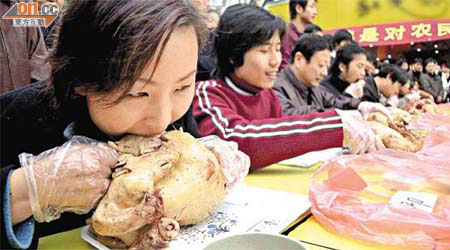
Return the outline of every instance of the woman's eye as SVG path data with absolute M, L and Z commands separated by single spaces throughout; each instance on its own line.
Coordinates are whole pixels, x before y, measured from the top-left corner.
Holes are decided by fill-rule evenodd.
M 187 89 L 193 85 L 191 84 L 187 85 L 186 85 L 176 89 L 175 91 L 182 91 Z
M 150 95 L 146 92 L 139 92 L 137 93 L 130 93 L 126 96 L 133 97 L 147 97 Z

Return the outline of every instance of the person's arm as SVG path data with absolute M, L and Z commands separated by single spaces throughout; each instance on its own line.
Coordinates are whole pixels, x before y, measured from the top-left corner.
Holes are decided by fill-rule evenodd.
M 14 170 L 14 166 L 8 166 L 1 169 L 2 198 L 1 221 L 2 225 L 1 232 L 1 249 L 8 249 L 13 248 L 24 249 L 29 248 L 32 242 L 34 233 L 34 221 L 31 215 L 31 210 L 28 199 L 27 183 L 22 183 L 21 176 L 24 173 L 19 169 Z
M 11 216 L 12 224 L 15 225 L 23 221 L 32 216 L 26 180 L 25 173 L 23 168 L 18 168 L 12 172 L 10 178 L 11 200 Z
M 419 90 L 419 95 L 420 93 L 421 98 L 428 99 L 434 99 L 432 95 L 422 90 Z
M 378 94 L 377 94 L 375 89 L 370 86 L 366 83 L 363 90 L 363 97 L 360 99 L 363 101 L 376 102 L 380 102 L 379 97 L 378 99 Z
M 419 82 L 420 80 L 420 88 L 424 91 L 428 93 L 434 97 L 435 99 L 437 94 L 433 89 L 432 84 L 429 77 L 427 75 L 423 74 L 420 77 Z
M 200 132 L 204 135 L 216 135 L 225 140 L 234 141 L 238 143 L 239 149 L 251 157 L 251 172 L 280 161 L 286 159 L 312 151 L 321 150 L 334 147 L 341 147 L 343 142 L 343 132 L 341 118 L 335 111 L 299 116 L 295 116 L 272 118 L 256 120 L 249 120 L 243 117 L 226 102 L 225 93 L 221 91 L 218 87 L 211 86 L 208 82 L 203 82 L 198 86 L 198 90 L 194 100 L 194 114 L 198 121 Z
M 341 98 L 337 98 L 331 94 L 325 91 L 321 90 L 321 94 L 325 105 L 325 108 L 336 108 L 345 110 L 356 109 L 358 108 L 358 106 L 361 102 L 361 100 L 355 98 L 347 97 Z
M 281 43 L 281 47 L 282 61 L 278 71 L 280 71 L 286 67 L 289 63 L 291 54 L 289 42 L 289 34 L 287 31 L 283 38 Z
M 40 81 L 48 79 L 50 75 L 50 67 L 48 62 L 45 61 L 48 56 L 48 52 L 44 41 L 44 37 L 39 27 L 34 28 L 27 28 L 27 35 L 28 51 L 30 66 L 30 74 L 32 81 Z
M 289 98 L 288 94 L 284 92 L 285 90 L 283 87 L 279 86 L 278 87 L 274 89 L 279 99 L 284 115 L 288 116 L 297 115 L 303 115 L 318 112 L 320 112 L 325 111 L 319 107 L 312 105 L 308 105 L 300 103 L 296 103 Z

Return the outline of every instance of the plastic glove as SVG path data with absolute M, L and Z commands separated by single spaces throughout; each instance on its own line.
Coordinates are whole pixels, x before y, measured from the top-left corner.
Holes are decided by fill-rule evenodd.
M 389 120 L 392 120 L 392 116 L 389 110 L 383 105 L 379 103 L 367 102 L 361 102 L 358 107 L 359 112 L 361 113 L 364 119 L 368 119 L 367 118 L 370 113 L 376 112 L 380 112 L 387 116 Z
M 389 97 L 387 101 L 387 103 L 393 107 L 397 108 L 399 105 L 399 100 L 397 95 L 392 95 L 394 96 Z
M 344 141 L 343 145 L 345 148 L 349 148 L 352 153 L 357 154 L 363 154 L 369 152 L 373 152 L 385 148 L 385 147 L 380 138 L 375 134 L 359 112 L 357 111 L 351 111 L 335 110 L 340 115 L 343 124 L 344 136 Z
M 359 80 L 358 82 L 351 84 L 346 88 L 344 92 L 348 94 L 354 98 L 359 99 L 363 97 L 363 92 L 365 84 L 365 81 L 363 80 Z
M 419 94 L 415 94 L 414 93 L 410 94 L 407 94 L 405 97 L 407 101 L 408 99 L 408 104 L 412 106 L 415 106 L 418 102 L 419 104 L 420 98 L 421 98 Z
M 118 154 L 106 144 L 81 136 L 74 136 L 72 139 L 61 146 L 46 151 L 36 156 L 26 153 L 19 154 L 20 163 L 25 170 L 29 193 L 31 207 L 34 218 L 39 222 L 49 222 L 59 218 L 61 213 L 69 211 L 81 214 L 89 212 L 97 203 L 107 190 L 110 182 L 111 169 L 117 162 Z
M 244 182 L 244 179 L 248 174 L 250 166 L 250 158 L 244 153 L 238 150 L 238 144 L 235 142 L 225 141 L 214 135 L 209 136 L 198 139 L 204 146 L 214 153 L 220 164 L 223 172 L 227 180 L 227 192 L 230 192 L 235 186 Z

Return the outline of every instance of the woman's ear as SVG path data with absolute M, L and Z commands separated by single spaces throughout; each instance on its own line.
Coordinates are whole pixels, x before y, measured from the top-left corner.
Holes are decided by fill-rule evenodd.
M 87 94 L 87 89 L 83 86 L 77 86 L 79 87 L 75 87 L 74 90 L 75 93 L 81 96 L 86 96 Z

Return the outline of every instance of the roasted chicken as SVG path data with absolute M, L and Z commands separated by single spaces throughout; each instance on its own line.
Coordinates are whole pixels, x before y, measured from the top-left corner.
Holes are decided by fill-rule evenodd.
M 135 249 L 160 249 L 168 246 L 168 242 L 176 237 L 180 224 L 185 225 L 198 223 L 209 215 L 223 201 L 225 196 L 226 180 L 215 155 L 190 135 L 181 131 L 172 131 L 163 134 L 159 137 L 147 138 L 135 136 L 127 136 L 115 143 L 110 142 L 110 146 L 120 152 L 119 165 L 115 170 L 111 184 L 106 194 L 100 202 L 92 218 L 92 229 L 100 238 L 106 239 L 118 246 L 117 241 L 111 241 L 111 237 L 118 239 L 128 247 Z
M 388 148 L 410 152 L 417 152 L 422 148 L 423 144 L 423 140 L 422 138 L 406 128 L 407 122 L 402 118 L 394 114 L 394 120 L 390 121 L 385 115 L 379 112 L 374 112 L 369 115 L 367 119 L 370 126 L 376 135 L 379 136 L 385 146 Z

